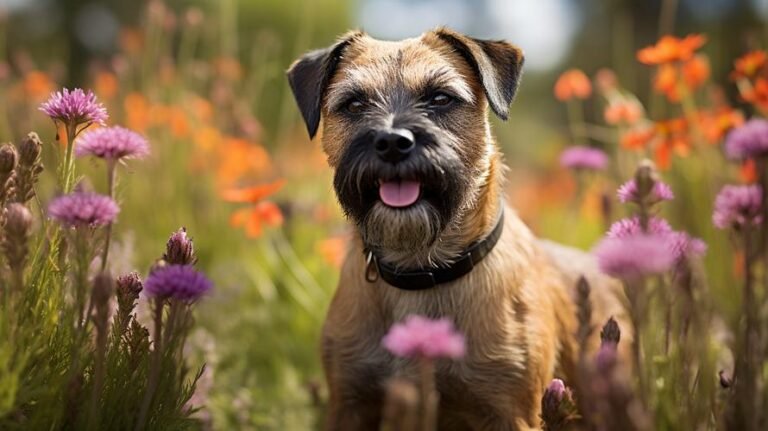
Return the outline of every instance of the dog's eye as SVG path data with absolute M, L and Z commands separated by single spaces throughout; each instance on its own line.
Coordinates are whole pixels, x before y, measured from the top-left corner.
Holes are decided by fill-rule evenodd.
M 444 93 L 440 92 L 431 96 L 428 103 L 430 107 L 445 107 L 453 103 L 454 98 Z
M 346 103 L 344 109 L 349 113 L 354 114 L 358 114 L 364 111 L 365 105 L 363 102 L 357 99 L 352 99 Z

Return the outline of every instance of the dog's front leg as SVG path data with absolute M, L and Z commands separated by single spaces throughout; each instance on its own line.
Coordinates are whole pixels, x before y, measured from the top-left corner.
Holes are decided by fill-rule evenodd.
M 329 403 L 325 429 L 331 431 L 377 430 L 380 426 L 382 410 L 383 394 L 381 387 L 381 379 L 373 373 L 367 372 L 354 362 L 343 359 L 350 357 L 348 352 L 342 353 L 343 349 L 329 337 L 325 336 L 322 343 L 323 355 L 323 360 L 329 391 Z

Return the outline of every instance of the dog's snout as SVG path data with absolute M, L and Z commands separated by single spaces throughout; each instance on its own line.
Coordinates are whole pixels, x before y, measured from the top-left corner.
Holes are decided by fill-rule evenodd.
M 392 129 L 377 132 L 374 137 L 374 146 L 377 154 L 384 162 L 396 163 L 406 159 L 415 147 L 415 141 L 413 133 L 406 129 Z

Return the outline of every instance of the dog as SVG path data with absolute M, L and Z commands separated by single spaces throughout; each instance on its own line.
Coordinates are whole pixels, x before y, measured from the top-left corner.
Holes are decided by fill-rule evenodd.
M 506 120 L 520 81 L 524 60 L 522 51 L 509 42 L 475 39 L 443 27 L 400 42 L 379 40 L 359 31 L 349 32 L 330 47 L 305 54 L 291 65 L 286 75 L 311 139 L 317 134 L 322 119 L 322 148 L 334 173 L 333 186 L 339 202 L 355 231 L 322 332 L 322 357 L 329 390 L 328 430 L 375 430 L 380 425 L 385 383 L 392 376 L 417 376 L 413 362 L 393 357 L 380 342 L 390 327 L 412 314 L 450 318 L 467 339 L 466 355 L 459 361 L 436 362 L 436 383 L 440 402 L 438 428 L 442 430 L 523 430 L 540 428 L 540 399 L 554 375 L 573 380 L 580 349 L 595 350 L 597 342 L 579 347 L 576 338 L 577 325 L 574 287 L 579 276 L 585 275 L 593 287 L 593 322 L 600 324 L 611 315 L 624 316 L 616 284 L 600 274 L 587 254 L 536 238 L 503 200 L 505 167 L 489 123 L 489 111 Z

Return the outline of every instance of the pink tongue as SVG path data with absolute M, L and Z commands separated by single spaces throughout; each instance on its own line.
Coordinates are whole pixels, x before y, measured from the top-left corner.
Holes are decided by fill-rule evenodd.
M 381 200 L 387 205 L 391 207 L 406 207 L 416 202 L 419 197 L 420 189 L 420 182 L 416 181 L 392 181 L 388 182 L 381 182 L 379 192 Z

